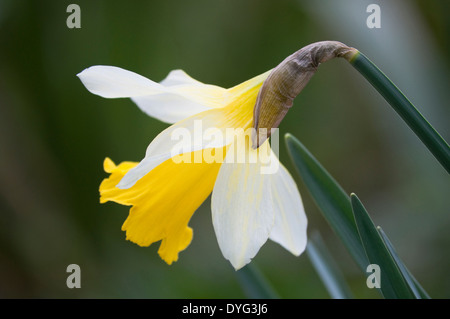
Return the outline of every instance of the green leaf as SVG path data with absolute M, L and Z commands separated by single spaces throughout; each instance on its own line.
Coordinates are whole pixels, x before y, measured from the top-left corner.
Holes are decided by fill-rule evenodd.
M 375 264 L 379 266 L 381 271 L 380 289 L 384 297 L 390 299 L 411 299 L 415 297 L 405 280 L 397 264 L 390 253 L 382 238 L 378 232 L 370 217 L 362 204 L 355 194 L 351 194 L 351 201 L 356 223 L 360 237 L 368 258 L 371 264 Z
M 365 273 L 368 261 L 362 246 L 356 226 L 353 215 L 349 196 L 343 190 L 340 186 L 305 147 L 294 137 L 290 134 L 286 134 L 285 139 L 290 156 L 300 176 L 307 187 L 316 204 L 319 208 L 328 222 L 330 226 L 343 242 L 346 246 L 356 262 Z
M 239 281 L 244 291 L 248 298 L 255 299 L 276 299 L 280 297 L 278 295 L 270 285 L 256 266 L 254 262 L 250 263 L 236 272 Z
M 308 256 L 315 269 L 325 286 L 332 299 L 352 299 L 353 296 L 343 276 L 328 250 L 327 249 L 319 233 L 315 231 L 310 237 L 306 250 Z
M 378 67 L 363 54 L 359 52 L 350 61 L 354 68 L 360 72 L 378 91 L 407 124 L 449 173 L 450 173 L 450 149 L 449 145 L 405 96 Z
M 404 264 L 396 252 L 388 237 L 384 232 L 381 227 L 377 227 L 379 233 L 389 251 L 391 255 L 394 259 L 401 272 L 409 287 L 417 299 L 430 299 L 430 296 L 428 294 L 409 271 Z

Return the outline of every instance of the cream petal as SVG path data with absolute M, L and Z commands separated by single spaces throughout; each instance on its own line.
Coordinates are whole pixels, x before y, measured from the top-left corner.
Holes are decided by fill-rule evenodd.
M 228 145 L 233 142 L 235 136 L 234 133 L 228 134 L 230 128 L 233 132 L 235 128 L 249 128 L 251 124 L 254 104 L 255 104 L 257 93 L 262 83 L 267 76 L 267 72 L 243 83 L 235 87 L 230 89 L 225 100 L 227 104 L 226 107 L 216 108 L 200 113 L 178 122 L 160 133 L 150 144 L 147 149 L 145 157 L 137 166 L 129 171 L 116 187 L 124 189 L 133 186 L 135 182 L 144 176 L 154 168 L 166 160 L 179 154 L 187 153 L 202 149 L 213 148 L 219 148 Z M 188 135 L 188 138 L 179 139 L 183 135 Z
M 245 146 L 236 146 L 237 152 L 249 152 L 250 159 L 243 163 L 232 161 L 229 157 L 231 153 L 227 152 L 227 156 L 219 171 L 212 194 L 212 219 L 218 243 L 224 257 L 230 261 L 233 267 L 237 270 L 248 264 L 267 240 L 274 223 L 273 203 L 271 193 L 271 175 L 260 173 L 263 165 L 259 159 L 253 160 L 262 149 L 254 150 Z M 265 147 L 268 148 L 268 143 L 264 143 Z
M 305 250 L 307 239 L 307 220 L 301 198 L 295 182 L 292 177 L 283 165 L 279 162 L 279 169 L 275 174 L 271 175 L 272 195 L 274 206 L 275 222 L 270 234 L 270 239 L 278 243 L 296 256 L 300 255 Z M 279 161 L 273 151 L 271 155 L 273 161 Z
M 77 75 L 85 86 L 91 93 L 107 98 L 118 98 L 142 96 L 153 94 L 162 93 L 165 89 L 162 85 L 152 81 L 138 74 L 118 67 L 98 65 L 87 68 Z
M 135 167 L 126 174 L 117 186 L 118 188 L 125 189 L 130 187 L 154 168 L 165 161 L 177 155 L 192 152 L 203 149 L 223 147 L 233 142 L 233 137 L 226 134 L 226 127 L 233 127 L 232 120 L 223 115 L 223 109 L 213 109 L 190 117 L 171 126 L 160 133 L 150 144 L 147 149 L 144 159 Z
M 134 97 L 131 98 L 140 108 L 143 111 L 154 118 L 166 123 L 175 123 L 181 120 L 210 109 L 210 108 L 196 102 L 194 102 L 182 96 L 174 94 L 159 94 L 155 95 L 150 95 Z
M 223 97 L 227 90 L 217 86 L 204 84 L 191 78 L 184 72 L 180 70 L 173 70 L 160 84 L 152 81 L 136 73 L 112 66 L 92 66 L 79 73 L 78 76 L 87 89 L 92 93 L 107 98 L 131 98 L 143 112 L 164 122 L 170 123 L 174 123 L 188 117 L 212 108 L 223 107 Z
M 201 82 L 196 80 L 191 77 L 186 73 L 182 70 L 178 69 L 177 70 L 173 70 L 169 73 L 165 79 L 160 82 L 160 84 L 165 86 L 184 85 L 188 84 L 193 85 L 205 85 Z

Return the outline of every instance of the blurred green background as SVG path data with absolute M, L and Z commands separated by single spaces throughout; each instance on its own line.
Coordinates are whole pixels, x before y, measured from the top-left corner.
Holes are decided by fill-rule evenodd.
M 287 56 L 309 43 L 325 40 L 339 40 L 362 51 L 394 81 L 446 140 L 450 140 L 449 79 L 449 1 L 291 1 L 285 0 L 99 1 L 44 1 L 0 0 L 0 298 L 245 298 L 234 270 L 220 253 L 212 226 L 209 198 L 195 214 L 189 224 L 194 230 L 194 240 L 173 266 L 167 266 L 157 255 L 158 243 L 144 249 L 128 241 L 120 229 L 129 208 L 112 203 L 99 205 L 98 187 L 105 174 L 101 168 L 104 157 L 109 156 L 116 162 L 141 159 L 149 142 L 167 125 L 145 115 L 128 99 L 103 99 L 88 92 L 75 75 L 84 69 L 98 64 L 119 66 L 157 81 L 162 80 L 170 70 L 180 68 L 202 82 L 230 87 L 274 67 Z M 433 298 L 450 297 L 450 245 L 449 176 L 406 125 L 371 86 L 345 60 L 334 60 L 323 65 L 299 97 L 281 125 L 281 137 L 288 131 L 302 141 L 349 193 L 356 192 L 378 225 L 382 226 L 406 264 Z M 305 254 L 295 257 L 274 243 L 267 242 L 253 261 L 283 298 L 329 298 L 327 293 Z M 297 179 L 309 221 L 308 231 L 319 230 L 358 298 L 378 298 L 378 294 L 366 287 L 364 277 L 318 211 L 301 181 L 295 173 L 282 143 L 280 158 Z M 68 29 L 66 8 L 71 2 L 81 6 L 81 29 Z M 368 29 L 366 8 L 372 2 L 381 6 L 381 29 Z M 73 262 L 81 267 L 81 289 L 68 289 L 66 267 Z

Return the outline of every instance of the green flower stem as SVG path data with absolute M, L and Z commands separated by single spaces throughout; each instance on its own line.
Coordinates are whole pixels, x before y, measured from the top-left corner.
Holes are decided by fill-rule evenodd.
M 357 70 L 371 83 L 386 100 L 402 118 L 422 141 L 446 170 L 450 174 L 450 148 L 447 143 L 397 87 L 391 81 L 388 77 L 361 52 L 357 52 L 349 61 L 353 66 Z

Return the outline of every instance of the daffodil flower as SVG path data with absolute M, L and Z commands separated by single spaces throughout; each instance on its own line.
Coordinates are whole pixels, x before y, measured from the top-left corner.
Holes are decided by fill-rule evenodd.
M 173 138 L 178 129 L 193 131 L 196 123 L 200 122 L 204 129 L 222 131 L 229 128 L 246 130 L 252 126 L 252 116 L 258 92 L 270 72 L 262 74 L 229 89 L 202 83 L 193 79 L 181 70 L 174 70 L 161 82 L 157 83 L 135 73 L 113 66 L 93 66 L 81 72 L 78 76 L 89 91 L 105 98 L 131 98 L 143 112 L 166 123 L 175 123 L 160 133 L 149 145 L 144 158 L 139 162 L 123 162 L 116 166 L 108 157 L 104 162 L 104 170 L 111 175 L 100 184 L 100 202 L 113 201 L 123 205 L 132 206 L 128 217 L 122 227 L 127 239 L 141 246 L 147 246 L 161 240 L 158 252 L 163 260 L 170 264 L 178 259 L 178 254 L 190 244 L 194 233 L 188 224 L 193 214 L 212 192 L 212 219 L 219 246 L 225 258 L 229 260 L 236 270 L 249 263 L 269 237 L 297 256 L 305 250 L 307 221 L 297 186 L 288 172 L 278 161 L 267 140 L 257 149 L 252 148 L 245 134 L 214 140 L 201 136 L 188 141 L 180 141 Z M 262 168 L 269 162 L 279 168 L 274 172 L 264 174 Z M 205 153 L 212 154 L 218 161 L 205 161 Z M 201 158 L 200 161 L 180 161 L 180 157 Z M 244 153 L 248 160 L 236 161 Z

